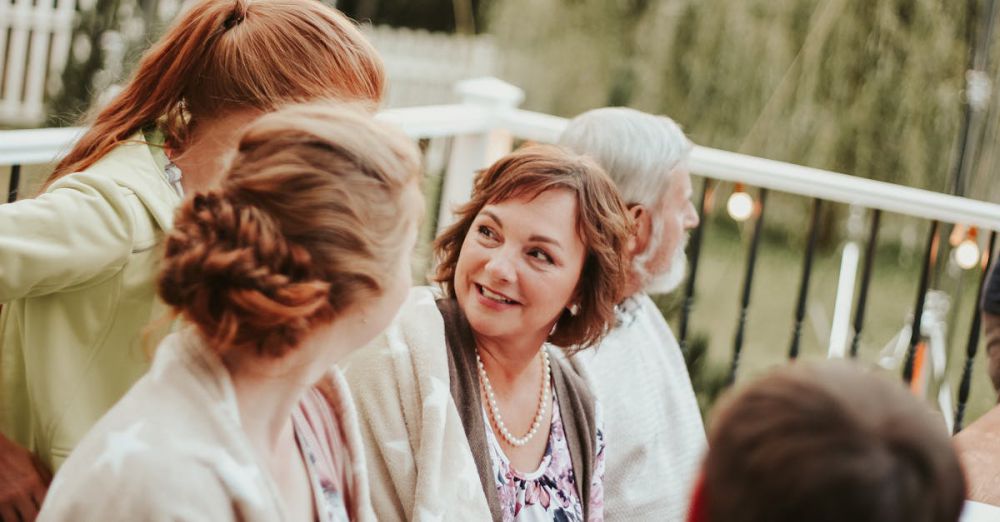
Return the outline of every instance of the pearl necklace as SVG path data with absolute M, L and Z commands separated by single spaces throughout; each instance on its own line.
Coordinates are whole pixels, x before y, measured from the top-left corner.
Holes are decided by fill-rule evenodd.
M 548 352 L 543 348 L 542 353 L 543 375 L 539 405 L 532 424 L 528 432 L 522 438 L 512 435 L 502 419 L 501 413 L 496 401 L 494 392 L 482 361 L 477 350 L 476 357 L 483 388 L 487 397 L 492 417 L 501 436 L 511 445 L 515 447 L 521 447 L 528 443 L 537 432 L 544 417 L 549 397 L 551 370 Z

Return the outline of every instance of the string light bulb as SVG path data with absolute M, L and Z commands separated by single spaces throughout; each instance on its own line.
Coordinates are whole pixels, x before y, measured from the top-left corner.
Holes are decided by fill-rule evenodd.
M 752 215 L 754 208 L 754 200 L 744 189 L 742 183 L 737 183 L 727 202 L 727 210 L 731 218 L 739 222 L 746 221 Z
M 980 259 L 980 252 L 976 236 L 976 227 L 970 227 L 965 239 L 961 241 L 953 251 L 954 260 L 959 267 L 966 270 L 970 269 L 976 266 Z

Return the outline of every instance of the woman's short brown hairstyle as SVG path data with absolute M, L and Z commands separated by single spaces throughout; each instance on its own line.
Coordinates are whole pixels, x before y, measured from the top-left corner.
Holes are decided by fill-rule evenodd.
M 586 248 L 586 256 L 577 289 L 579 311 L 575 316 L 565 312 L 558 320 L 550 339 L 552 343 L 570 350 L 596 344 L 615 322 L 614 308 L 624 296 L 628 267 L 625 247 L 633 226 L 618 192 L 612 181 L 593 160 L 558 147 L 543 144 L 523 148 L 505 156 L 477 175 L 470 200 L 455 210 L 456 220 L 438 236 L 434 245 L 438 266 L 433 279 L 442 285 L 448 295 L 455 297 L 454 279 L 461 248 L 475 218 L 486 205 L 523 197 L 533 198 L 549 190 L 569 190 L 576 195 L 578 213 L 577 220 L 578 232 Z
M 187 198 L 178 211 L 169 238 L 157 288 L 164 301 L 196 327 L 216 350 L 250 349 L 261 355 L 280 356 L 297 345 L 317 325 L 333 320 L 338 313 L 365 298 L 382 293 L 384 280 L 394 274 L 405 243 L 405 230 L 420 212 L 406 194 L 418 194 L 413 181 L 419 174 L 419 153 L 414 143 L 399 130 L 374 119 L 368 112 L 321 103 L 288 107 L 262 117 L 252 123 L 241 138 L 236 155 L 219 187 Z
M 699 506 L 703 522 L 841 522 L 955 522 L 961 512 L 966 491 L 963 473 L 942 419 L 895 382 L 872 375 L 845 361 L 827 361 L 817 364 L 797 363 L 778 370 L 733 395 L 717 411 L 710 434 Z

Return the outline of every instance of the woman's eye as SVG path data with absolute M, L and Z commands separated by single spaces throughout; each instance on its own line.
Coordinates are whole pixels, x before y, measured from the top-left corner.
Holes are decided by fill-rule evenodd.
M 554 260 L 548 254 L 541 250 L 536 249 L 529 252 L 530 256 L 543 261 L 549 264 L 554 264 Z
M 493 231 L 488 227 L 484 225 L 480 225 L 477 230 L 479 234 L 485 238 L 490 239 L 494 239 L 495 235 Z

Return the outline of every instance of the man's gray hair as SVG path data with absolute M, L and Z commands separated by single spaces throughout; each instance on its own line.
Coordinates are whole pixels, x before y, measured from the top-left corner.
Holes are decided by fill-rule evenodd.
M 669 174 L 686 160 L 693 146 L 678 125 L 670 118 L 649 114 L 629 108 L 616 107 L 590 110 L 571 120 L 559 139 L 559 144 L 581 154 L 590 156 L 600 164 L 614 181 L 626 202 L 630 204 L 640 203 L 653 211 L 664 196 L 672 178 Z

